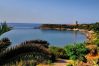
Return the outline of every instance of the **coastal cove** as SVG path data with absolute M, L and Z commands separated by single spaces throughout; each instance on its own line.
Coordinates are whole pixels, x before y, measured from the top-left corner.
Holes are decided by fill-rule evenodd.
M 12 46 L 15 45 L 21 44 L 20 43 L 25 41 L 28 40 L 44 40 L 48 41 L 51 46 L 56 46 L 63 47 L 68 44 L 81 43 L 85 41 L 86 41 L 86 35 L 83 33 L 79 31 L 67 30 L 63 31 L 53 30 L 49 30 L 35 29 L 29 29 L 24 28 L 20 29 L 14 29 L 1 35 L 0 38 L 1 39 L 5 37 L 9 38 L 11 40 L 12 44 Z
M 1 59 L 2 59 L 0 64 L 2 64 L 8 60 L 12 59 L 14 57 L 21 55 L 25 54 L 24 58 L 27 58 L 27 52 L 28 53 L 32 52 L 33 55 L 28 56 L 34 58 L 33 56 L 37 57 L 40 56 L 40 57 L 42 56 L 43 57 L 36 60 L 40 63 L 38 64 L 37 65 L 35 61 L 34 64 L 33 62 L 34 66 L 42 66 L 42 65 L 46 66 L 48 65 L 49 66 L 49 59 L 51 62 L 51 64 L 55 64 L 55 66 L 56 66 L 60 64 L 64 64 L 59 66 L 67 65 L 68 66 L 69 61 L 72 59 L 72 62 L 71 60 L 73 66 L 85 65 L 89 65 L 90 66 L 95 64 L 96 65 L 98 64 L 99 66 L 99 60 L 98 49 L 99 45 L 98 32 L 98 27 L 95 26 L 98 25 L 99 25 L 98 23 L 89 25 L 82 24 L 76 25 L 62 25 L 50 24 L 50 26 L 45 26 L 47 27 L 41 25 L 37 26 L 39 25 L 30 26 L 29 23 L 26 27 L 26 25 L 18 24 L 19 26 L 14 27 L 16 24 L 15 25 L 14 24 L 12 28 L 10 27 L 5 23 L 3 25 L 2 23 L 1 33 L 3 30 L 3 32 L 0 37 L 1 48 L 3 46 L 5 47 L 10 45 L 9 49 L 4 51 L 4 53 L 1 52 Z M 45 61 L 48 61 L 44 63 L 43 64 L 41 60 L 40 62 L 37 60 L 43 59 L 45 58 Z M 7 28 L 11 28 L 11 30 L 6 30 Z M 90 65 L 89 63 L 92 59 L 92 63 Z M 63 63 L 57 61 L 59 61 L 66 61 Z M 94 59 L 96 59 L 95 63 L 93 64 Z M 19 59 L 15 59 L 13 60 L 14 63 L 14 60 L 16 61 Z M 23 58 L 20 56 L 19 60 Z M 83 62 L 83 64 L 81 63 L 77 63 L 79 62 Z M 31 62 L 32 60 L 28 61 Z M 47 62 L 47 65 L 44 65 L 46 64 Z M 43 52 L 43 56 L 42 54 Z M 71 65 L 70 63 L 69 65 Z M 55 25 L 57 26 L 54 26 Z M 24 63 L 23 64 L 24 66 Z

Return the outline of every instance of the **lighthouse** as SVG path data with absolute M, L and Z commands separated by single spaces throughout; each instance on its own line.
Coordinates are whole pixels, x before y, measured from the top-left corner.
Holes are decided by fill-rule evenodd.
M 75 25 L 77 26 L 78 25 L 78 21 L 76 21 Z

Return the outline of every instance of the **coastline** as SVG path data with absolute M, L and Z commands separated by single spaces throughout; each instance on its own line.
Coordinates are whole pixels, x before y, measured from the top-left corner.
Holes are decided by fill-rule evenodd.
M 39 29 L 46 30 L 57 30 L 62 31 L 66 30 L 75 31 L 79 31 L 84 34 L 85 34 L 86 38 L 87 38 L 85 42 L 88 44 L 91 44 L 93 41 L 95 37 L 94 33 L 95 35 L 95 32 L 91 30 L 80 29 L 76 28 L 72 29 L 67 28 L 69 29 L 63 28 L 59 29 L 61 28 L 51 28 L 45 27 L 47 28 L 41 28 Z
M 87 38 L 85 42 L 88 44 L 91 44 L 94 40 L 96 36 L 95 37 L 95 32 L 91 30 L 79 29 L 68 29 L 74 31 L 79 31 L 84 34 L 85 34 L 86 38 Z
M 87 44 L 91 44 L 93 41 L 95 37 L 95 32 L 91 30 L 89 31 L 90 30 L 79 29 L 79 31 L 85 34 L 87 39 L 86 42 Z

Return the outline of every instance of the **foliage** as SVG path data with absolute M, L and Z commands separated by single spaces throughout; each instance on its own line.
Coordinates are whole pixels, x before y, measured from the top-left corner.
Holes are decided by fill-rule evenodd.
M 99 65 L 99 58 L 98 58 L 96 63 Z
M 75 60 L 80 60 L 84 62 L 86 61 L 85 57 L 84 56 L 89 52 L 87 48 L 86 48 L 84 44 L 75 44 L 73 45 L 68 45 L 64 47 L 66 48 L 64 48 L 66 52 L 66 53 L 69 57 L 70 59 Z
M 92 62 L 94 66 L 99 66 L 99 58 L 95 59 L 93 59 Z
M 0 29 L 0 35 L 6 32 L 11 30 L 11 27 L 8 26 L 6 22 L 2 23 L 1 22 Z
M 87 62 L 87 60 L 84 56 L 80 56 L 79 60 L 85 62 Z
M 90 51 L 90 55 L 92 56 L 96 56 L 98 54 L 98 50 L 96 46 L 95 48 L 91 48 Z
M 98 46 L 99 48 L 99 39 L 95 39 L 97 40 L 94 40 L 94 44 Z
M 11 43 L 9 39 L 8 38 L 4 38 L 0 40 L 0 53 L 6 49 Z
M 95 22 L 97 23 L 93 24 L 93 29 L 95 32 L 99 32 L 99 22 Z
M 3 39 L 0 41 L 1 45 L 0 43 L 0 49 L 5 49 L 1 51 L 0 54 L 0 65 L 10 64 L 13 63 L 13 64 L 17 62 L 20 62 L 22 60 L 23 61 L 27 61 L 25 62 L 30 61 L 32 60 L 35 64 L 36 63 L 46 62 L 46 64 L 49 60 L 52 61 L 53 61 L 53 55 L 49 52 L 48 47 L 49 44 L 45 41 L 39 40 L 34 40 L 26 41 L 17 46 L 13 47 L 7 48 L 10 44 L 11 42 L 7 39 Z M 3 47 L 5 48 L 2 48 Z
M 49 47 L 50 52 L 54 54 L 56 57 L 57 58 L 63 58 L 63 59 L 67 58 L 66 53 L 64 49 L 59 47 L 58 47 L 53 46 Z
M 32 61 L 28 61 L 20 60 L 20 62 L 15 61 L 17 62 L 13 63 L 3 65 L 5 66 L 34 66 L 38 65 L 31 60 Z
M 73 29 L 77 28 L 80 29 L 89 30 L 90 31 L 91 30 L 95 32 L 99 33 L 99 22 L 94 23 L 90 24 L 78 24 L 78 21 L 76 21 L 76 24 L 72 25 L 70 25 L 66 24 L 68 25 L 64 24 L 42 24 L 40 28 L 43 29 L 49 29 L 53 30 L 51 29 L 56 30 L 58 27 L 58 30 L 62 30 L 60 29 L 64 30 L 69 29 Z
M 99 32 L 99 22 L 95 22 L 97 23 L 87 24 L 78 24 L 78 26 L 75 26 L 79 29 L 83 29 L 88 30 L 93 30 L 95 32 Z
M 68 64 L 65 66 L 74 66 L 72 64 Z

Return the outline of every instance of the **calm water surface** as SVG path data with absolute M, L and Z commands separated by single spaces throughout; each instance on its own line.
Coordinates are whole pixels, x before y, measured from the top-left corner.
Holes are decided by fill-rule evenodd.
M 6 37 L 8 37 L 11 41 L 13 46 L 14 45 L 19 44 L 24 41 L 27 40 L 34 40 L 39 39 L 48 41 L 50 44 L 51 45 L 63 47 L 64 46 L 67 44 L 75 43 L 76 41 L 76 43 L 80 42 L 80 43 L 85 41 L 86 40 L 86 36 L 82 33 L 78 31 L 63 31 L 51 30 L 47 30 L 33 29 L 16 29 L 12 30 L 8 32 L 7 32 L 0 36 L 0 39 Z

